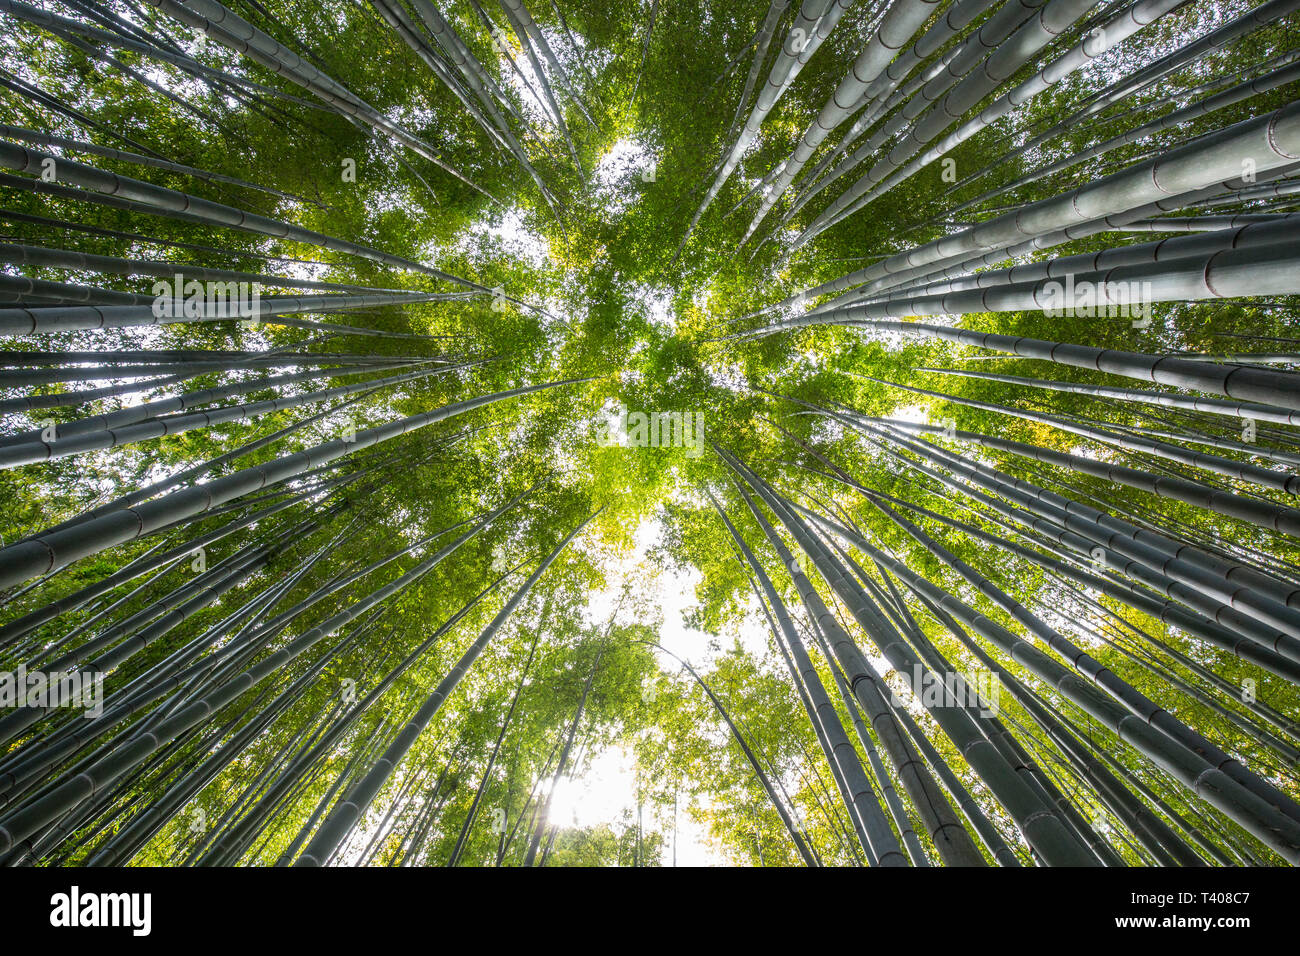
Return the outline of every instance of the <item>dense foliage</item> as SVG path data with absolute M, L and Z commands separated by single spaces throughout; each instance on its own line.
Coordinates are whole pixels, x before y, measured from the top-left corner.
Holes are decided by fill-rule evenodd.
M 0 413 L 0 669 L 104 674 L 103 717 L 36 705 L 0 710 L 0 859 L 15 864 L 669 865 L 682 815 L 696 821 L 715 859 L 757 865 L 1275 864 L 1300 862 L 1300 486 L 1296 220 L 1296 3 L 1039 0 L 637 2 L 422 0 L 65 0 L 42 7 L 0 0 Z M 257 314 L 159 317 L 155 282 L 169 276 L 257 285 Z M 558 803 L 610 754 L 628 761 L 632 796 L 616 819 L 571 825 Z M 1064 277 L 1145 287 L 1133 314 L 1043 309 L 1044 282 Z M 984 692 L 956 704 L 913 688 L 911 663 Z M 688 424 L 639 442 L 637 412 Z M 694 643 L 665 645 L 683 607 Z

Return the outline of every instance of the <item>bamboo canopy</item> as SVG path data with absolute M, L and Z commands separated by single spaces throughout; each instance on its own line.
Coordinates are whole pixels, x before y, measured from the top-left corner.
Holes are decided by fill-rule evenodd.
M 1295 0 L 733 0 L 497 0 L 53 0 L 0 0 L 0 864 L 11 866 L 636 866 L 691 862 L 818 867 L 1232 867 L 1300 865 L 1300 75 Z

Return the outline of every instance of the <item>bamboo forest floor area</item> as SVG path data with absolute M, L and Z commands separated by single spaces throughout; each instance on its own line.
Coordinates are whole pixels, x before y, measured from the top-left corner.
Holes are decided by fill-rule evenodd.
M 643 867 L 1282 868 L 1300 857 L 1300 0 L 223 0 L 0 0 L 0 862 L 9 867 Z M 81 898 L 53 901 L 52 926 L 85 926 Z

